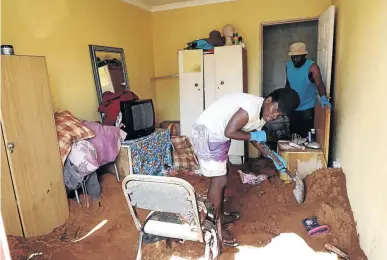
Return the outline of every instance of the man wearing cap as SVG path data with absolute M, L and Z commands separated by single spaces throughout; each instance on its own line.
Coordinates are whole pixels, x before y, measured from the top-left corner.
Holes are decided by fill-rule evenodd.
M 317 92 L 320 96 L 320 102 L 323 108 L 325 106 L 332 107 L 326 95 L 326 88 L 322 79 L 319 66 L 313 61 L 307 58 L 308 51 L 305 44 L 301 42 L 297 42 L 290 46 L 290 50 L 288 54 L 291 59 L 286 66 L 286 83 L 285 87 L 294 89 L 298 93 L 300 100 L 300 104 L 293 115 L 290 118 L 290 126 L 292 133 L 297 133 L 303 137 L 307 137 L 308 133 L 314 126 L 314 108 L 317 102 Z

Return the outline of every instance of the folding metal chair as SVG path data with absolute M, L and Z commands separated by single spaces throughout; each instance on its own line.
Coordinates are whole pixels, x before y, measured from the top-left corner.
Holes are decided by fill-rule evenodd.
M 123 191 L 129 207 L 129 209 L 136 227 L 140 233 L 139 237 L 137 253 L 137 260 L 141 260 L 141 250 L 144 234 L 153 235 L 166 238 L 171 238 L 201 242 L 206 244 L 205 249 L 205 259 L 217 259 L 221 252 L 221 246 L 220 225 L 218 218 L 215 214 L 215 210 L 210 206 L 208 201 L 203 201 L 196 198 L 194 188 L 186 181 L 182 179 L 174 177 L 169 177 L 142 175 L 129 175 L 124 178 L 122 185 Z M 142 209 L 151 210 L 151 212 L 142 223 L 137 213 L 137 209 Z M 170 221 L 174 218 L 163 218 L 161 213 L 167 213 L 163 215 L 175 216 L 175 220 L 184 216 L 185 221 Z

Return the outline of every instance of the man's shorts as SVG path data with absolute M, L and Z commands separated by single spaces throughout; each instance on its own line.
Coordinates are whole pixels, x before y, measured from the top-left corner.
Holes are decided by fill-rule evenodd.
M 192 141 L 195 153 L 198 159 L 200 166 L 202 174 L 207 177 L 213 177 L 222 176 L 227 174 L 227 168 L 228 152 L 230 147 L 231 141 L 220 140 L 212 135 L 204 125 L 194 124 L 192 131 Z

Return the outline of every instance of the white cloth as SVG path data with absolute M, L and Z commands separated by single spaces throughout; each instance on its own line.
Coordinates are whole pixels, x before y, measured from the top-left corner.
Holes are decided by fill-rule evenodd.
M 247 112 L 249 117 L 249 121 L 242 129 L 243 131 L 250 132 L 256 130 L 260 130 L 267 123 L 262 119 L 260 119 L 260 113 L 264 100 L 264 98 L 245 93 L 232 93 L 223 97 L 216 101 L 201 114 L 195 123 L 206 126 L 212 137 L 217 140 L 221 140 L 225 141 L 229 140 L 224 134 L 225 129 L 232 116 L 241 108 Z

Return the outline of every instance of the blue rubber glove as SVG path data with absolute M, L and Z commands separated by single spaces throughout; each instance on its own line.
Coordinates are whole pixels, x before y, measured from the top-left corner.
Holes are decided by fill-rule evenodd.
M 273 151 L 271 152 L 273 153 L 275 157 L 276 156 L 278 160 L 282 162 L 283 165 L 278 165 L 276 161 L 270 156 L 269 157 L 274 163 L 276 168 L 278 171 L 282 171 L 285 172 L 286 170 L 286 162 L 280 155 Z
M 320 97 L 320 102 L 323 109 L 325 105 L 329 107 L 330 108 L 331 108 L 331 104 L 330 104 L 328 99 L 325 95 Z
M 266 136 L 266 132 L 264 131 L 252 131 L 254 132 L 250 132 L 250 141 L 262 142 L 266 142 L 267 138 Z

